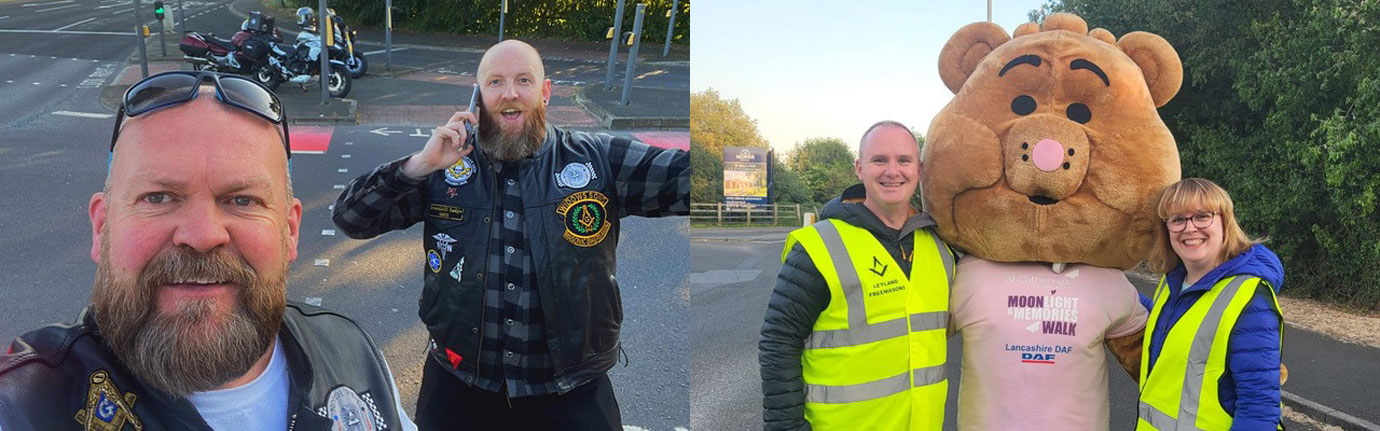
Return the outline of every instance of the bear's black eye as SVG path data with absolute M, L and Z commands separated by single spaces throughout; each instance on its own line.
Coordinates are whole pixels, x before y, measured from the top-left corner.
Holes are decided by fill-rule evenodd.
M 1034 111 L 1036 107 L 1036 103 L 1032 97 L 1025 95 L 1021 95 L 1012 100 L 1011 106 L 1011 110 L 1018 115 L 1027 115 Z
M 1076 103 L 1069 105 L 1066 111 L 1066 116 L 1071 120 L 1085 125 L 1091 118 L 1091 113 L 1089 109 L 1086 105 L 1079 103 Z

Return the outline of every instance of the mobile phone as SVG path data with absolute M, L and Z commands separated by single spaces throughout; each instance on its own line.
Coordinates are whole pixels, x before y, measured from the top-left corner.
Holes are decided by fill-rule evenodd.
M 468 121 L 465 122 L 465 127 L 467 135 L 466 146 L 477 144 L 477 137 L 476 128 L 474 124 Z M 477 108 L 478 97 L 480 93 L 477 82 L 476 84 L 472 84 L 472 93 L 467 110 L 470 113 L 475 113 Z

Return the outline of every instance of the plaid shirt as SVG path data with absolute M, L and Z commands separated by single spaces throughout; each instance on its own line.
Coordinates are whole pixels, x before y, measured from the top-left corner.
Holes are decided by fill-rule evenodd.
M 461 378 L 483 389 L 496 392 L 505 390 L 510 398 L 561 393 L 554 381 L 553 364 L 546 340 L 536 274 L 523 227 L 524 208 L 517 179 L 532 164 L 529 158 L 517 162 L 494 163 L 487 167 L 497 174 L 498 199 L 496 212 L 503 222 L 492 224 L 485 277 L 484 316 L 478 376 L 465 369 L 457 370 Z M 685 151 L 665 150 L 638 143 L 627 145 L 609 143 L 607 153 L 616 191 L 611 203 L 620 206 L 622 214 L 652 217 L 688 214 L 689 175 L 688 155 Z M 393 230 L 404 229 L 424 219 L 427 200 L 423 180 L 408 178 L 400 172 L 406 157 L 380 166 L 352 182 L 336 201 L 333 220 L 351 238 L 369 238 Z M 548 146 L 555 133 L 548 129 Z

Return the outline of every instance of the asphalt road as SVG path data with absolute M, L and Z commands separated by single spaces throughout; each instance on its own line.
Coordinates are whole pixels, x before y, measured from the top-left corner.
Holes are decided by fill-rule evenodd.
M 781 265 L 780 256 L 786 229 L 696 229 L 691 232 L 690 258 L 691 334 L 691 428 L 699 430 L 752 430 L 761 428 L 762 393 L 757 354 L 764 312 Z M 1285 389 L 1333 408 L 1375 422 L 1376 408 L 1375 364 L 1380 362 L 1376 349 L 1344 344 L 1307 331 L 1288 327 L 1285 334 L 1284 362 L 1290 366 L 1291 378 Z M 1137 386 L 1108 354 L 1111 429 L 1132 429 L 1136 426 Z M 946 404 L 945 430 L 956 429 L 957 395 L 961 378 L 961 338 L 955 336 L 949 340 L 949 398 Z M 1148 293 L 1154 282 L 1130 276 L 1137 288 Z M 1312 428 L 1286 420 L 1288 430 L 1307 430 Z
M 115 1 L 0 2 L 0 177 L 0 195 L 6 202 L 0 209 L 0 323 L 0 341 L 46 324 L 71 321 L 88 301 L 95 266 L 90 260 L 91 232 L 86 212 L 90 196 L 103 185 L 113 113 L 98 102 L 102 89 L 116 80 L 133 48 L 133 37 L 113 33 L 132 27 L 132 11 L 124 11 Z M 292 166 L 295 191 L 304 204 L 300 257 L 292 266 L 287 295 L 291 300 L 316 302 L 356 318 L 384 349 L 410 410 L 416 395 L 427 334 L 415 315 L 421 285 L 422 257 L 420 227 L 362 242 L 331 232 L 330 206 L 344 184 L 379 164 L 419 149 L 425 141 L 414 128 L 381 123 L 344 127 L 293 127 L 293 139 L 296 152 Z M 628 359 L 610 372 L 627 430 L 673 430 L 688 426 L 689 311 L 685 263 L 688 259 L 686 218 L 649 219 L 625 218 L 619 248 L 619 278 L 625 314 L 622 336 Z M 229 13 L 228 3 L 186 2 L 194 21 Z M 619 132 L 621 136 L 663 136 L 667 133 Z M 689 140 L 683 131 L 675 139 Z

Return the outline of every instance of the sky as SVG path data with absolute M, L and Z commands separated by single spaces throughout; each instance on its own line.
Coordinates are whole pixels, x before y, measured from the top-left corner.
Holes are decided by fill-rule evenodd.
M 868 126 L 882 120 L 896 120 L 924 134 L 933 118 L 953 97 L 938 75 L 938 54 L 951 35 L 966 24 L 986 20 L 986 2 L 979 0 L 895 0 L 821 1 L 756 0 L 695 0 L 692 10 L 691 91 L 699 92 L 713 87 L 724 99 L 737 99 L 749 117 L 756 119 L 760 133 L 782 154 L 809 137 L 835 137 L 854 145 Z M 993 21 L 1009 33 L 1027 20 L 1027 12 L 1041 6 L 1045 0 L 993 1 Z

